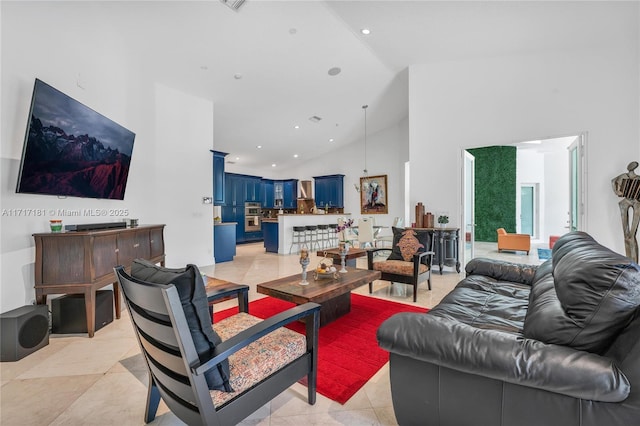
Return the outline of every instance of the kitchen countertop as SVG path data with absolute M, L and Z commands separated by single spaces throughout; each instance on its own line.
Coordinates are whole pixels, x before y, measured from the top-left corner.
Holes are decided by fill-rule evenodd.
M 234 225 L 237 225 L 237 222 L 214 222 L 214 226 Z
M 276 218 L 263 218 L 262 221 L 264 223 L 278 223 L 278 219 Z

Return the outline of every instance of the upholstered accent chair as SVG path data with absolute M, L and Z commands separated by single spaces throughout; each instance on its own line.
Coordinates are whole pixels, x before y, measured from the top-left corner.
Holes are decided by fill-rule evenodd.
M 507 233 L 504 228 L 498 228 L 497 231 L 498 247 L 498 251 L 501 252 L 502 250 L 513 251 L 525 251 L 528 255 L 532 244 L 530 242 L 531 237 L 529 234 L 525 234 Z
M 417 301 L 418 284 L 427 281 L 429 290 L 431 290 L 431 272 L 434 253 L 433 248 L 434 241 L 430 232 L 425 230 L 416 230 L 412 228 L 397 228 L 393 227 L 394 239 L 392 248 L 372 248 L 367 251 L 368 270 L 381 271 L 381 280 L 393 282 L 408 284 L 413 286 L 413 302 Z M 385 260 L 374 260 L 376 255 L 385 250 L 391 252 Z M 373 293 L 373 283 L 369 283 L 369 293 Z
M 153 422 L 161 398 L 178 418 L 189 425 L 235 425 L 300 379 L 306 378 L 308 385 L 308 403 L 314 405 L 316 398 L 317 354 L 320 305 L 309 302 L 263 320 L 242 312 L 218 322 L 212 328 L 203 280 L 195 264 L 183 269 L 172 269 L 133 263 L 132 274 L 146 279 L 135 278 L 127 274 L 121 266 L 114 268 L 149 372 L 149 381 L 145 417 L 145 422 Z M 306 335 L 284 328 L 285 324 L 306 319 Z

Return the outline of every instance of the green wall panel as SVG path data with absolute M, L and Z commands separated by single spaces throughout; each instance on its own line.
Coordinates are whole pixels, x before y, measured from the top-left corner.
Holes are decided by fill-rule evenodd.
M 494 146 L 467 150 L 475 157 L 475 237 L 476 241 L 497 242 L 496 229 L 502 227 L 508 232 L 516 232 L 516 148 L 507 146 Z

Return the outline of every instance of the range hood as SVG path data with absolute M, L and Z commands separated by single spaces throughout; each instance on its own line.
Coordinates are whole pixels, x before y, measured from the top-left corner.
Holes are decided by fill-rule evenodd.
M 299 199 L 313 199 L 312 194 L 312 181 L 308 180 L 304 180 L 300 181 L 300 195 Z

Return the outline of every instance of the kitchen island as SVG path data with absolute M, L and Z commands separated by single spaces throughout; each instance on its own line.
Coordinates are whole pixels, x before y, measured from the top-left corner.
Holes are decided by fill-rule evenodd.
M 337 224 L 339 217 L 349 218 L 351 216 L 348 212 L 342 214 L 280 214 L 277 218 L 267 218 L 263 219 L 263 230 L 265 226 L 273 228 L 277 222 L 277 233 L 273 231 L 268 233 L 270 237 L 265 232 L 264 237 L 266 251 L 276 251 L 272 248 L 277 245 L 277 254 L 288 254 L 291 247 L 292 239 L 292 230 L 294 226 L 320 225 L 323 224 Z M 277 235 L 277 242 L 273 242 L 273 235 Z M 297 252 L 298 248 L 297 245 L 292 253 Z M 309 247 L 310 251 L 313 248 Z

